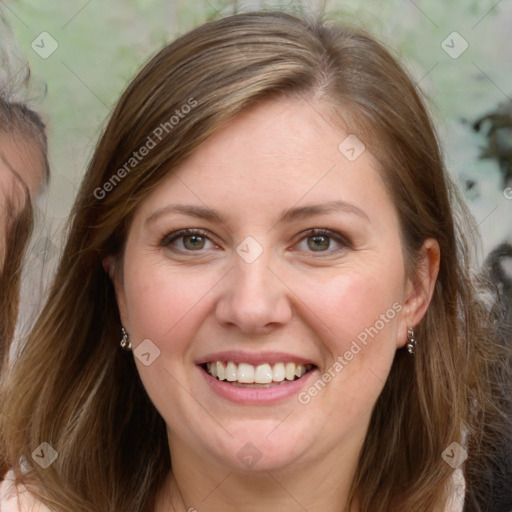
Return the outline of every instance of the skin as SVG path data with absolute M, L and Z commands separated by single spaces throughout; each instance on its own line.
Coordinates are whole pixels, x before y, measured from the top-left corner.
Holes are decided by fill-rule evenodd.
M 44 169 L 43 158 L 40 148 L 36 145 L 26 140 L 27 136 L 19 135 L 14 136 L 0 133 L 0 234 L 0 265 L 3 266 L 5 251 L 5 240 L 4 231 L 8 221 L 8 216 L 15 216 L 21 212 L 26 204 L 26 196 L 27 190 L 32 200 L 36 197 L 42 186 Z
M 244 112 L 209 139 L 139 206 L 129 230 L 121 275 L 110 257 L 103 262 L 113 278 L 123 324 L 129 333 L 134 349 L 147 338 L 160 349 L 160 356 L 147 367 L 136 357 L 137 367 L 148 394 L 166 422 L 173 470 L 161 493 L 155 510 L 262 511 L 340 511 L 344 506 L 373 407 L 389 373 L 395 351 L 407 343 L 407 328 L 418 324 L 428 307 L 439 266 L 439 245 L 433 240 L 424 241 L 419 284 L 415 286 L 405 275 L 397 212 L 380 178 L 379 166 L 367 149 L 352 163 L 337 148 L 348 134 L 324 120 L 321 103 L 312 106 L 296 98 L 264 102 Z M 234 349 L 252 353 L 280 350 L 315 362 L 319 378 L 363 331 L 397 302 L 403 307 L 306 406 L 293 397 L 271 405 L 232 404 L 214 393 L 201 377 L 196 361 L 209 353 Z M 286 209 L 342 199 L 364 212 L 339 211 L 278 223 L 278 218 Z M 218 209 L 227 220 L 219 222 L 169 212 L 147 222 L 148 217 L 172 202 Z M 248 235 L 255 238 L 264 251 L 253 263 L 246 263 L 235 250 Z M 165 248 L 161 242 L 169 234 L 186 227 L 206 230 L 207 239 L 176 239 Z M 248 441 L 256 446 L 262 458 L 252 468 L 246 468 L 236 455 Z M 335 237 L 321 238 L 319 250 L 308 230 L 316 227 L 342 234 L 350 243 L 337 242 Z

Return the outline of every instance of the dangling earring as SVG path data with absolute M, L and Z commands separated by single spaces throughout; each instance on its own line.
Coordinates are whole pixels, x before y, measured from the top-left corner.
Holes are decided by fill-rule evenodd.
M 123 326 L 121 329 L 122 334 L 122 338 L 120 342 L 120 345 L 122 349 L 128 352 L 132 351 L 132 345 L 130 340 L 129 339 L 128 335 L 125 330 Z
M 408 337 L 407 349 L 410 354 L 415 354 L 416 340 L 414 337 L 414 332 L 413 328 L 408 328 L 408 334 L 407 339 Z

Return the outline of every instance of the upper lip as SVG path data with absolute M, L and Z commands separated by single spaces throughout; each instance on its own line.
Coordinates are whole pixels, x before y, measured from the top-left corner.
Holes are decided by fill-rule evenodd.
M 241 351 L 223 351 L 206 355 L 195 362 L 198 366 L 209 362 L 220 361 L 232 362 L 237 364 L 244 363 L 255 365 L 259 365 L 267 363 L 272 364 L 281 362 L 284 363 L 292 362 L 306 365 L 310 364 L 316 366 L 313 361 L 305 358 L 288 353 L 280 352 L 263 352 L 253 353 Z

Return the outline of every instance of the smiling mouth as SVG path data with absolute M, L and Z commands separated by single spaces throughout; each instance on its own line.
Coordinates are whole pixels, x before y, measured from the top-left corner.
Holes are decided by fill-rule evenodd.
M 282 363 L 253 365 L 245 363 L 239 363 L 219 361 L 213 361 L 202 365 L 205 371 L 217 380 L 224 381 L 234 386 L 243 387 L 266 388 L 284 384 L 300 379 L 307 373 L 317 367 L 311 364 L 306 365 L 292 362 Z

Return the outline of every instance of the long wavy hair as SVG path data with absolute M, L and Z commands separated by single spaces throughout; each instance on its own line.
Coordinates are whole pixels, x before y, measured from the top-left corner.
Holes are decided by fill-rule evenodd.
M 306 102 L 320 101 L 328 107 L 330 120 L 357 135 L 380 162 L 385 183 L 398 212 L 406 271 L 414 279 L 418 252 L 427 237 L 438 240 L 441 250 L 440 270 L 431 305 L 416 331 L 419 343 L 414 357 L 399 349 L 386 384 L 377 401 L 353 481 L 351 496 L 362 512 L 432 512 L 445 506 L 453 470 L 440 456 L 452 442 L 459 442 L 470 454 L 466 463 L 467 503 L 472 503 L 472 460 L 478 461 L 486 441 L 481 422 L 495 424 L 494 436 L 504 429 L 489 405 L 486 370 L 503 356 L 490 330 L 485 309 L 478 304 L 470 274 L 469 248 L 463 233 L 470 232 L 467 213 L 447 175 L 432 123 L 416 86 L 389 51 L 363 30 L 277 12 L 260 12 L 235 15 L 200 26 L 164 48 L 147 63 L 123 93 L 102 134 L 84 178 L 69 221 L 67 240 L 48 299 L 2 390 L 1 457 L 13 469 L 17 479 L 56 512 L 153 511 L 157 493 L 171 468 L 165 423 L 152 404 L 140 380 L 133 358 L 119 352 L 120 324 L 113 286 L 101 263 L 110 254 L 122 264 L 123 249 L 132 216 L 140 203 L 204 141 L 244 109 L 266 99 L 292 95 Z M 47 470 L 34 464 L 22 471 L 20 457 L 28 459 L 41 442 L 50 443 L 59 456 Z M 164 135 L 143 158 L 135 158 L 135 152 L 155 139 L 156 128 Z

